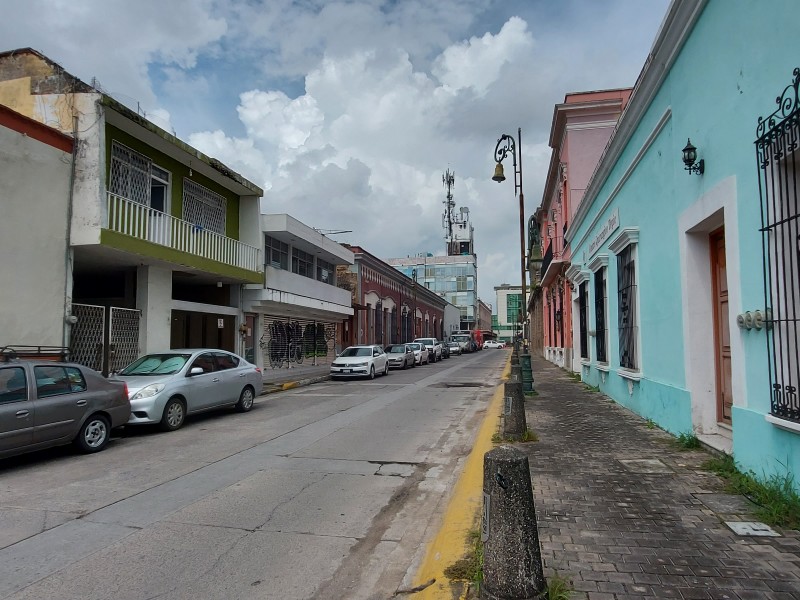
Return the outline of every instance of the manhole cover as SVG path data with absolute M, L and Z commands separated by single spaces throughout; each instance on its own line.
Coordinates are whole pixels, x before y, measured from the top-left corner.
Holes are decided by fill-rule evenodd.
M 658 459 L 620 459 L 620 463 L 630 472 L 642 474 L 673 473 L 672 470 Z
M 744 536 L 780 537 L 780 534 L 771 529 L 770 527 L 763 523 L 757 522 L 724 522 L 736 534 Z

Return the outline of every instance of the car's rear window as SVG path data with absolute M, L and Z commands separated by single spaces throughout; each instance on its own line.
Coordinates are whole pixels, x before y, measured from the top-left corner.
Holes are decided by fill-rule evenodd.
M 21 367 L 0 368 L 0 403 L 14 402 L 27 399 L 27 382 L 25 370 Z

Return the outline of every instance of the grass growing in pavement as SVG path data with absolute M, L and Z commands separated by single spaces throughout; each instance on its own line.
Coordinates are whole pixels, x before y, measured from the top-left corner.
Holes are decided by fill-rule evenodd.
M 655 429 L 656 427 L 656 423 L 652 419 L 648 418 L 646 422 L 646 427 L 649 429 Z
M 685 432 L 678 435 L 676 439 L 676 445 L 681 449 L 688 450 L 701 448 L 701 443 L 699 439 L 691 432 Z
M 470 546 L 470 553 L 452 565 L 448 566 L 444 571 L 444 575 L 451 580 L 456 580 L 472 582 L 478 589 L 482 583 L 483 575 L 483 544 L 481 540 L 481 532 L 478 530 L 471 530 L 468 535 L 468 539 Z
M 542 597 L 545 600 L 569 600 L 572 596 L 573 589 L 569 580 L 558 575 L 556 575 L 546 580 L 547 587 Z
M 716 457 L 705 462 L 702 467 L 726 479 L 726 490 L 731 493 L 737 493 L 745 496 L 757 505 L 755 513 L 765 524 L 794 529 L 800 528 L 800 496 L 795 489 L 793 476 L 788 470 L 783 474 L 773 474 L 767 477 L 759 478 L 752 471 L 745 473 L 739 470 L 732 456 L 728 455 L 720 458 Z

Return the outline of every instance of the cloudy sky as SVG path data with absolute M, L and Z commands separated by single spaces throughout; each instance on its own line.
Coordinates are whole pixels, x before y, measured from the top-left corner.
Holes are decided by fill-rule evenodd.
M 519 207 L 511 177 L 501 185 L 491 181 L 494 148 L 501 133 L 514 134 L 521 127 L 526 218 L 540 203 L 550 152 L 547 143 L 553 108 L 567 92 L 633 86 L 668 7 L 667 0 L 141 0 L 0 0 L 0 50 L 34 47 L 86 82 L 95 81 L 102 89 L 202 151 L 222 161 L 265 189 L 261 212 L 286 212 L 315 228 L 353 231 L 331 238 L 361 246 L 381 258 L 402 257 L 424 252 L 444 254 L 442 174 L 448 169 L 455 172 L 454 199 L 457 207 L 468 206 L 474 224 L 481 299 L 494 305 L 494 285 L 520 282 Z

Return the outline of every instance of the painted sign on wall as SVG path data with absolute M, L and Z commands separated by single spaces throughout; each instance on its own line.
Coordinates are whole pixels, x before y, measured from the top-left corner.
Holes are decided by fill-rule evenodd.
M 619 209 L 617 206 L 592 240 L 589 245 L 589 257 L 591 257 L 619 226 Z

